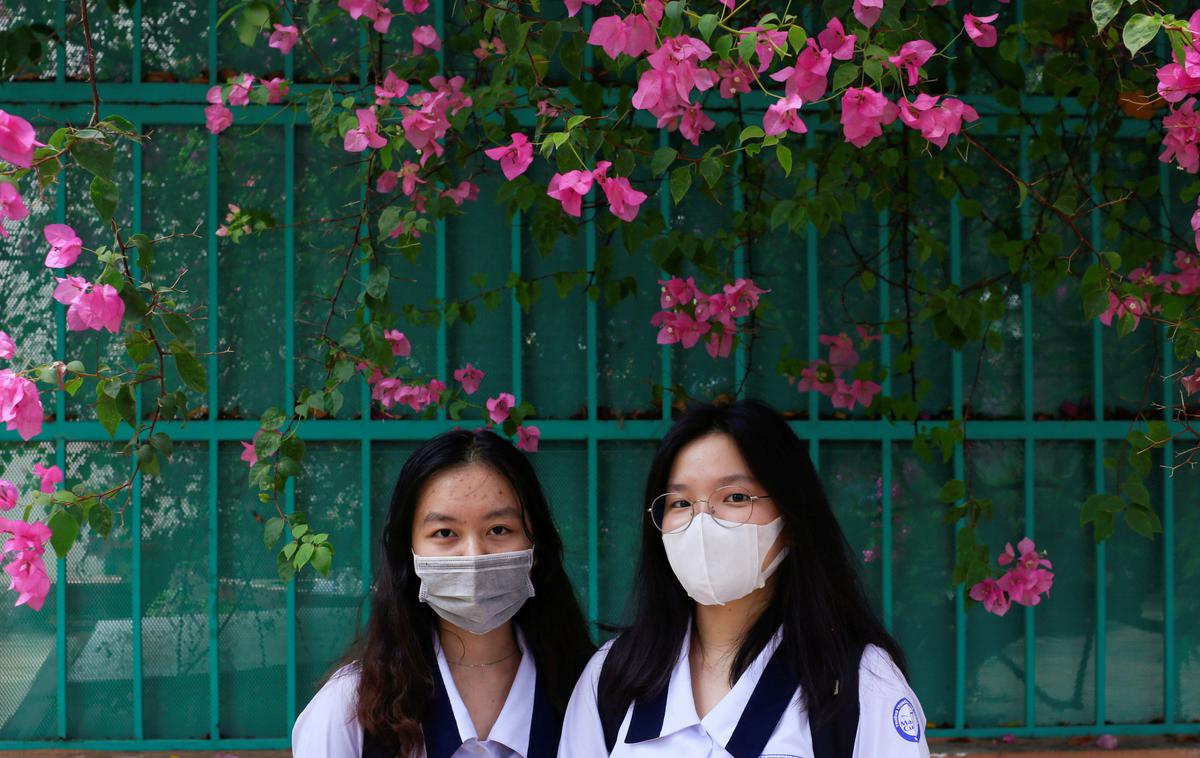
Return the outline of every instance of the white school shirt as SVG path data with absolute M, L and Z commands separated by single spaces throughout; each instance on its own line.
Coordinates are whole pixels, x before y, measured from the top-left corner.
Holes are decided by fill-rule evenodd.
M 454 682 L 440 642 L 435 638 L 437 662 L 462 743 L 451 758 L 526 758 L 529 748 L 530 726 L 533 718 L 536 671 L 533 657 L 527 649 L 519 629 L 516 635 L 522 658 L 503 706 L 486 740 L 479 740 L 474 724 Z M 357 664 L 350 664 L 339 669 L 317 693 L 299 716 L 292 730 L 291 741 L 293 758 L 362 758 L 364 731 L 355 716 L 358 676 Z M 426 758 L 426 752 L 423 746 L 411 758 Z
M 695 708 L 688 657 L 690 634 L 689 628 L 669 680 L 664 717 L 659 737 L 633 743 L 625 743 L 634 708 L 629 706 L 618 733 L 612 758 L 649 758 L 653 756 L 680 758 L 727 758 L 731 755 L 724 747 L 730 740 L 765 667 L 782 639 L 781 629 L 741 675 L 733 687 L 702 720 Z M 925 735 L 925 716 L 916 695 L 884 649 L 869 644 L 861 657 L 859 685 L 860 714 L 853 758 L 930 758 Z M 558 758 L 592 758 L 607 755 L 602 727 L 597 708 L 597 682 L 611 641 L 593 655 L 575 688 L 567 707 Z M 761 758 L 811 758 L 814 754 L 807 716 L 798 687 L 762 751 Z

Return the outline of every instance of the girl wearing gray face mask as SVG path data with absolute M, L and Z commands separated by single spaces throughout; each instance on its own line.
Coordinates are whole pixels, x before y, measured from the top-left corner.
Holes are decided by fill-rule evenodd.
M 575 678 L 593 648 L 562 565 L 562 546 L 537 479 L 527 459 L 506 440 L 488 431 L 454 430 L 429 441 L 408 459 L 397 482 L 382 543 L 383 563 L 377 571 L 368 629 L 296 722 L 292 737 L 295 758 L 382 758 L 386 756 L 548 758 L 556 753 L 563 710 Z

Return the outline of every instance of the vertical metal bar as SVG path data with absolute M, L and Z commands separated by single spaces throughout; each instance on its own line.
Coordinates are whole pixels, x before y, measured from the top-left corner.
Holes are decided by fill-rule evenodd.
M 1097 641 L 1095 675 L 1096 708 L 1095 719 L 1097 726 L 1102 726 L 1106 720 L 1106 670 L 1107 666 L 1106 633 L 1106 557 L 1105 544 L 1097 542 L 1095 546 L 1095 598 L 1094 603 L 1096 611 L 1095 632 Z M 1103 333 L 1098 319 L 1092 319 L 1092 369 L 1094 389 L 1094 420 L 1100 423 L 1104 418 L 1105 394 L 1103 367 Z M 1103 465 L 1105 440 L 1098 431 L 1093 443 L 1094 488 L 1101 493 L 1105 488 L 1105 470 Z M 1090 233 L 1093 246 L 1099 246 L 1101 233 L 1099 214 L 1093 213 Z M 1097 173 L 1099 162 L 1097 154 L 1093 150 L 1089 154 L 1089 171 L 1092 176 Z M 1093 189 L 1093 199 L 1098 197 Z
M 966 676 L 966 656 L 968 621 L 965 609 L 964 587 L 959 583 L 955 588 L 954 604 L 955 608 L 955 669 L 954 729 L 959 730 L 965 728 Z M 962 280 L 962 241 L 961 218 L 956 197 L 949 202 L 950 238 L 950 274 L 952 285 L 959 286 Z M 962 422 L 964 414 L 963 359 L 961 351 L 953 350 L 951 359 L 952 399 L 952 419 Z M 964 447 L 962 443 L 956 443 L 953 456 L 953 478 L 965 481 L 965 464 Z M 955 526 L 955 533 L 966 525 L 966 518 L 958 520 Z
M 891 483 L 893 472 L 892 448 L 890 436 L 886 436 L 881 442 L 881 535 L 882 613 L 885 626 L 889 632 L 893 630 L 893 605 L 894 601 L 893 582 L 893 505 L 891 495 Z M 886 209 L 877 214 L 880 280 L 878 284 L 879 292 L 879 321 L 886 324 L 890 316 L 890 289 L 886 282 L 890 277 L 889 240 L 889 215 Z M 891 355 L 890 336 L 881 327 L 880 354 L 880 365 L 890 370 L 884 379 L 882 393 L 889 396 L 892 391 L 892 380 L 890 375 Z M 907 234 L 907 228 L 900 233 Z
M 66 0 L 56 0 L 56 21 L 55 28 L 59 35 L 60 39 L 64 41 L 56 46 L 56 58 L 55 81 L 57 85 L 64 85 L 66 78 L 66 68 L 67 46 L 65 42 L 67 37 L 66 20 Z
M 208 452 L 208 609 L 209 735 L 209 740 L 220 740 L 220 691 L 218 593 L 219 589 L 219 446 L 217 441 L 218 375 L 217 357 L 218 343 L 218 238 L 215 233 L 218 221 L 218 136 L 210 134 L 208 139 L 207 240 L 208 301 L 207 306 L 207 347 L 208 403 L 207 424 L 209 429 Z M 210 86 L 217 84 L 218 54 L 216 23 L 218 16 L 217 0 L 208 0 L 209 19 L 207 60 Z
M 372 543 L 371 534 L 372 524 L 371 469 L 372 441 L 367 434 L 368 418 L 365 414 L 362 419 L 363 429 L 360 452 L 360 496 L 362 519 L 360 550 L 360 562 L 361 584 L 364 601 L 361 623 L 365 623 L 369 616 L 371 580 L 372 552 Z
M 132 28 L 131 81 L 134 85 L 141 84 L 142 80 L 143 29 L 142 24 L 143 0 L 135 0 L 134 6 L 132 10 Z
M 285 199 L 284 216 L 285 220 L 284 237 L 284 382 L 282 402 L 285 414 L 290 414 L 293 409 L 295 334 L 294 300 L 295 250 L 294 218 L 295 214 L 295 117 L 284 126 L 284 179 Z M 287 734 L 290 734 L 297 712 L 297 660 L 296 578 L 294 574 L 288 584 L 286 595 L 287 641 L 287 656 L 285 710 L 287 721 Z M 285 484 L 285 509 L 288 514 L 295 512 L 295 479 L 290 477 Z
M 815 225 L 810 222 L 806 225 L 805 235 L 808 337 L 807 356 L 809 363 L 819 360 L 819 319 L 818 304 L 819 293 L 818 282 L 817 231 Z M 808 419 L 815 422 L 819 417 L 819 394 L 811 390 L 808 394 Z M 816 181 L 816 166 L 814 161 L 805 161 L 806 169 L 806 178 L 810 181 Z M 815 145 L 815 130 L 809 130 L 805 136 L 805 148 L 811 150 Z M 817 194 L 814 186 L 808 193 L 811 199 Z M 814 439 L 813 446 L 814 457 L 816 454 L 816 443 Z
M 586 337 L 587 345 L 586 380 L 588 431 L 587 444 L 588 472 L 588 620 L 594 636 L 599 613 L 599 484 L 598 441 L 595 433 L 598 413 L 598 369 L 597 308 L 596 303 L 590 296 L 586 302 Z M 584 223 L 587 269 L 593 271 L 596 265 L 596 233 L 593 212 Z M 584 71 L 590 71 L 594 62 L 593 46 L 587 45 L 584 54 Z M 585 30 L 590 30 L 593 20 L 593 9 L 586 5 L 583 10 L 583 25 Z
M 131 494 L 131 601 L 132 665 L 131 669 L 133 708 L 133 733 L 135 739 L 140 740 L 144 737 L 142 592 L 142 531 L 141 527 L 142 493 L 142 475 L 138 471 L 133 478 Z M 132 229 L 135 234 L 141 231 L 143 162 L 143 145 L 135 141 L 132 146 Z M 143 416 L 141 386 L 135 388 L 135 418 L 140 423 Z M 135 71 L 140 65 L 140 33 L 135 31 Z M 130 262 L 132 274 L 135 279 L 140 279 L 142 275 L 139 264 Z M 134 119 L 134 128 L 137 133 L 143 133 L 142 119 Z M 135 6 L 135 15 L 140 16 L 140 0 Z M 135 27 L 139 25 L 140 18 L 135 17 Z
M 439 303 L 444 303 L 447 296 L 447 225 L 444 217 L 440 216 L 435 219 L 435 296 Z M 436 340 L 436 369 L 438 377 L 444 381 L 448 379 L 448 354 L 446 321 L 444 317 L 438 320 Z M 434 25 L 439 39 L 444 39 L 445 9 L 446 2 L 436 1 L 432 3 L 435 11 Z M 436 53 L 439 73 L 444 72 L 444 45 Z M 439 403 L 437 413 L 438 420 L 444 420 L 446 416 L 445 408 Z
M 511 349 L 512 371 L 512 392 L 519 402 L 523 397 L 523 377 L 522 310 L 516 298 L 515 288 L 511 301 Z M 522 273 L 522 214 L 519 209 L 514 211 L 510 233 L 510 259 L 511 270 L 519 277 Z
M 66 592 L 67 578 L 66 561 L 64 557 L 58 557 L 56 563 L 56 583 L 55 590 L 56 606 L 55 639 L 56 661 L 56 717 L 57 735 L 59 739 L 67 739 L 67 658 L 66 613 L 67 603 Z M 55 301 L 55 356 L 57 360 L 65 361 L 66 349 L 66 335 L 65 306 Z M 66 223 L 66 179 L 60 178 L 55 189 L 55 223 Z M 66 419 L 65 392 L 55 392 L 55 424 L 62 430 Z M 56 465 L 66 474 L 64 439 L 60 435 L 56 438 L 55 451 Z M 62 49 L 65 45 L 60 45 L 60 69 L 65 64 Z M 64 5 L 60 3 L 59 10 L 65 19 Z M 66 29 L 64 19 L 57 28 Z
M 1024 281 L 1021 291 L 1022 323 L 1022 377 L 1023 421 L 1027 433 L 1032 431 L 1034 420 L 1034 390 L 1032 284 Z M 1035 640 L 1034 607 L 1026 607 L 1024 611 L 1025 711 L 1027 726 L 1033 727 L 1033 720 L 1036 676 L 1035 667 Z M 1027 434 L 1025 441 L 1024 504 L 1024 518 L 1027 537 L 1033 537 L 1032 462 L 1032 437 Z M 1022 132 L 1020 144 L 1019 168 L 1022 181 L 1028 182 L 1030 175 L 1028 152 L 1028 132 Z M 1029 207 L 1025 205 L 1021 207 L 1020 220 L 1023 240 L 1030 240 L 1032 233 Z
M 1164 467 L 1162 474 L 1163 506 L 1164 634 L 1164 672 L 1163 679 L 1164 721 L 1168 726 L 1176 722 L 1178 674 L 1176 667 L 1175 634 L 1176 615 L 1175 600 L 1175 480 L 1169 467 Z M 1175 400 L 1173 384 L 1169 378 L 1174 372 L 1174 357 L 1167 327 L 1163 325 L 1160 329 L 1160 347 L 1163 357 L 1163 421 L 1170 421 Z M 1171 198 L 1170 173 L 1166 164 L 1159 163 L 1160 198 Z M 1160 223 L 1163 229 L 1164 245 L 1168 243 L 1171 215 L 1165 201 L 1160 210 Z M 1174 440 L 1167 442 L 1163 450 L 1163 461 L 1169 465 L 1174 459 Z M 1165 47 L 1165 40 L 1159 39 L 1159 48 Z
M 734 364 L 736 395 L 739 399 L 745 396 L 745 383 L 742 378 L 746 376 L 747 349 L 740 336 L 734 354 Z M 743 157 L 744 153 L 739 151 L 735 156 L 733 197 L 732 201 L 735 217 L 744 211 L 744 201 L 742 187 L 742 173 L 744 169 Z M 733 251 L 733 270 L 735 279 L 745 278 L 746 274 L 746 252 L 745 247 L 740 240 Z
M 660 349 L 662 393 L 662 419 L 667 420 L 671 419 L 672 358 L 674 354 L 670 345 L 662 345 Z M 665 226 L 664 233 L 669 234 L 672 215 L 669 188 L 669 172 L 664 172 L 659 188 L 660 211 L 663 217 Z M 658 147 L 666 147 L 670 143 L 667 130 L 658 130 Z M 666 272 L 660 270 L 660 274 L 666 279 Z

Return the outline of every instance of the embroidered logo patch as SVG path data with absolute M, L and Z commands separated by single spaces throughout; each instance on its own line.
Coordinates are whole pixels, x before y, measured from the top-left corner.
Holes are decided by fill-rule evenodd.
M 916 711 L 912 703 L 906 698 L 902 698 L 895 705 L 893 711 L 893 725 L 900 737 L 910 742 L 919 742 L 921 730 Z

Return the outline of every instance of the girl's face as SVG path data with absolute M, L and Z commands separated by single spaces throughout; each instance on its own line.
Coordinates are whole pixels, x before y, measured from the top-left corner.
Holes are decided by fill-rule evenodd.
M 691 501 L 712 497 L 716 499 L 715 491 L 728 492 L 732 489 L 750 495 L 767 496 L 771 494 L 755 479 L 732 437 L 722 432 L 715 432 L 699 438 L 681 448 L 675 458 L 668 477 L 667 490 L 679 493 Z M 781 513 L 774 500 L 769 497 L 755 501 L 746 524 L 767 524 L 780 517 Z M 783 547 L 785 540 L 779 539 L 766 556 L 762 566 L 768 566 Z M 697 503 L 695 513 L 709 512 L 706 503 Z
M 508 481 L 485 464 L 472 463 L 446 470 L 428 480 L 419 497 L 412 525 L 412 551 L 419 556 L 463 556 L 510 552 L 528 549 L 532 546 L 522 515 L 520 502 Z

